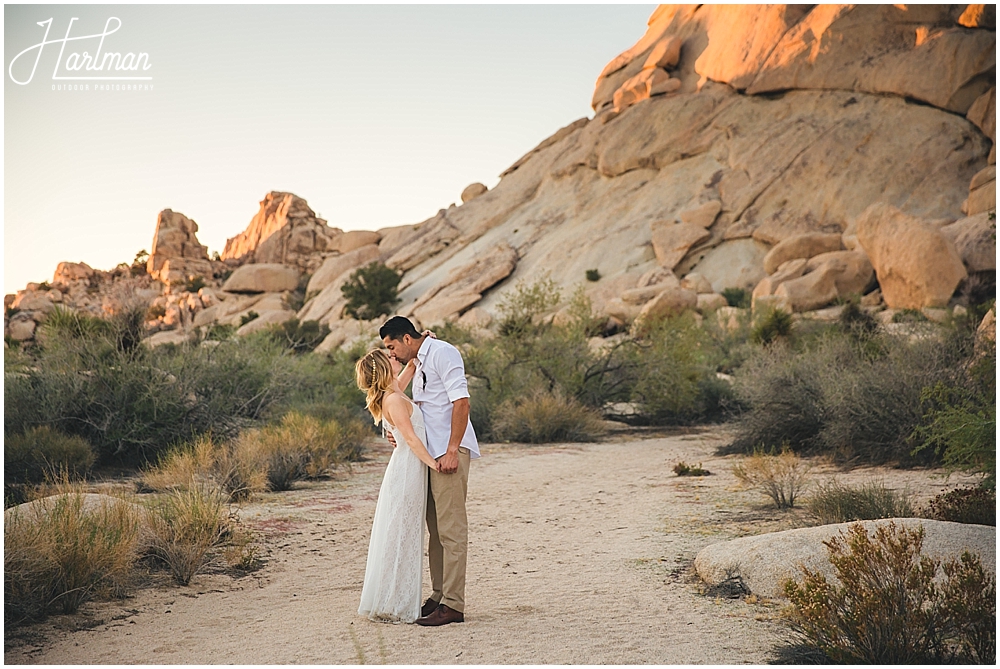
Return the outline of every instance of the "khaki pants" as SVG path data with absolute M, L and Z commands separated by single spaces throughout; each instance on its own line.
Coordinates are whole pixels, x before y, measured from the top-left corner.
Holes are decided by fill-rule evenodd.
M 450 474 L 444 474 L 429 469 L 429 484 L 426 521 L 430 536 L 428 551 L 433 594 L 431 598 L 459 612 L 464 612 L 465 604 L 464 599 L 466 575 L 468 535 L 468 527 L 466 511 L 466 501 L 470 463 L 470 454 L 467 448 L 460 448 L 458 456 L 459 463 L 457 472 Z

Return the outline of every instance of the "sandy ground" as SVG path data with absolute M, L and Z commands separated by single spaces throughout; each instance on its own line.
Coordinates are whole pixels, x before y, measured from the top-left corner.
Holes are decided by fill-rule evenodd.
M 268 495 L 241 510 L 241 517 L 264 536 L 265 567 L 239 579 L 223 573 L 197 575 L 190 585 L 142 589 L 125 601 L 87 603 L 76 616 L 58 616 L 5 636 L 5 662 L 55 664 L 220 664 L 224 663 L 395 664 L 616 664 L 765 664 L 786 634 L 778 603 L 707 598 L 693 573 L 692 560 L 703 546 L 734 537 L 812 524 L 806 512 L 768 510 L 759 494 L 739 489 L 729 469 L 736 458 L 712 455 L 726 434 L 714 429 L 624 436 L 601 443 L 536 446 L 483 445 L 484 457 L 472 463 L 469 494 L 470 544 L 466 622 L 439 628 L 373 623 L 357 615 L 371 521 L 389 447 L 377 445 L 373 458 L 328 481 L 307 483 L 290 492 Z M 909 487 L 922 501 L 961 482 L 935 471 L 858 469 L 837 478 L 854 483 L 876 476 L 895 488 Z M 671 468 L 679 461 L 704 464 L 714 475 L 700 478 L 677 478 Z M 817 463 L 816 481 L 836 474 L 835 468 Z

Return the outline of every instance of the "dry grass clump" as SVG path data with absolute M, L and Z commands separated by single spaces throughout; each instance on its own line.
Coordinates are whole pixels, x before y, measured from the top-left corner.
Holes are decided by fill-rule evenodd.
M 892 523 L 879 527 L 871 537 L 860 523 L 851 526 L 845 534 L 825 542 L 840 585 L 830 584 L 822 573 L 803 568 L 804 580 L 802 584 L 789 580 L 784 589 L 792 604 L 792 624 L 801 641 L 800 646 L 822 654 L 827 662 L 854 664 L 958 663 L 995 663 L 996 606 L 995 577 L 985 574 L 979 559 L 967 552 L 943 566 L 945 580 L 939 587 L 934 580 L 942 563 L 921 555 L 923 530 L 907 530 Z
M 560 441 L 578 442 L 595 440 L 607 432 L 606 428 L 597 412 L 582 405 L 574 399 L 565 397 L 558 391 L 551 393 L 536 391 L 525 397 L 505 401 L 495 409 L 492 419 L 493 435 L 500 440 L 531 443 L 546 443 Z
M 285 415 L 279 424 L 257 429 L 245 430 L 230 442 L 217 443 L 209 436 L 200 437 L 190 444 L 169 453 L 154 467 L 143 473 L 142 482 L 146 488 L 156 491 L 166 491 L 186 487 L 192 482 L 212 482 L 228 492 L 233 500 L 245 499 L 258 492 L 288 490 L 295 481 L 324 476 L 344 462 L 359 459 L 370 433 L 360 421 L 321 421 L 311 416 L 292 412 Z
M 683 461 L 680 461 L 674 466 L 673 470 L 677 476 L 704 476 L 711 475 L 710 471 L 701 467 L 701 463 L 694 465 L 689 465 Z
M 79 486 L 71 487 L 63 485 L 61 494 L 39 500 L 27 505 L 5 511 L 4 568 L 5 592 L 5 624 L 17 624 L 26 620 L 37 620 L 54 611 L 71 613 L 92 596 L 121 596 L 129 585 L 138 553 L 138 546 L 142 513 L 138 506 L 122 501 L 103 500 L 96 508 L 86 504 L 87 497 Z
M 914 511 L 910 501 L 911 496 L 908 491 L 899 492 L 885 487 L 884 481 L 871 480 L 859 486 L 851 486 L 832 481 L 822 485 L 809 499 L 808 507 L 819 519 L 822 524 L 829 524 L 860 520 L 869 520 L 886 518 L 913 517 Z
M 152 519 L 152 536 L 150 540 L 150 554 L 163 562 L 179 585 L 187 585 L 195 574 L 207 563 L 209 550 L 223 542 L 223 538 L 230 530 L 233 520 L 228 504 L 229 495 L 218 487 L 195 483 L 184 488 L 171 491 L 151 505 L 154 512 Z
M 808 485 L 808 477 L 811 467 L 796 454 L 786 447 L 779 454 L 767 453 L 759 449 L 733 466 L 733 473 L 740 482 L 749 487 L 758 490 L 773 501 L 777 508 L 792 508 L 795 504 L 796 500 Z
M 14 483 L 38 483 L 48 479 L 58 479 L 62 472 L 73 478 L 83 476 L 95 462 L 96 455 L 88 442 L 79 436 L 65 434 L 48 426 L 39 426 L 28 429 L 25 433 L 6 436 L 4 444 L 4 470 L 5 482 Z

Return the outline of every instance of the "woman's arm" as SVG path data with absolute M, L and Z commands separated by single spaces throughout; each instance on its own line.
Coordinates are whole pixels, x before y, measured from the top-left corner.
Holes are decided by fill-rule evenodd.
M 405 390 L 409 385 L 415 373 L 416 362 L 415 359 L 411 359 L 402 369 L 397 379 L 400 389 Z
M 409 402 L 395 393 L 385 399 L 384 406 L 388 412 L 392 423 L 399 429 L 407 444 L 420 460 L 429 467 L 437 470 L 437 462 L 431 457 L 426 448 L 414 431 L 408 409 Z

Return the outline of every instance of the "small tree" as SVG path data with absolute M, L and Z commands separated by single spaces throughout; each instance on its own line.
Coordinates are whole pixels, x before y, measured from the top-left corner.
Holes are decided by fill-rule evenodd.
M 397 289 L 401 279 L 401 275 L 380 262 L 376 261 L 355 271 L 341 289 L 347 301 L 345 312 L 356 320 L 369 320 L 382 315 L 389 315 L 400 301 L 397 296 Z

